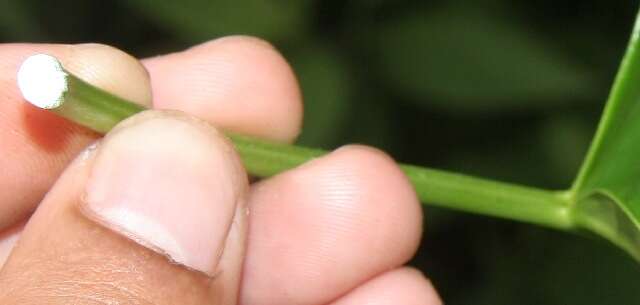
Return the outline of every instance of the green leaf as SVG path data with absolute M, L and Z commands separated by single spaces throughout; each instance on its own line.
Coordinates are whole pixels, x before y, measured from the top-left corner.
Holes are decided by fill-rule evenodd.
M 639 24 L 637 19 L 627 50 L 614 84 L 597 132 L 581 170 L 569 194 L 574 204 L 573 211 L 574 222 L 579 226 L 603 236 L 627 251 L 638 260 L 640 260 L 640 55 Z
M 465 4 L 463 7 L 452 5 L 433 10 L 418 10 L 399 15 L 382 25 L 376 39 L 380 73 L 387 83 L 398 89 L 399 93 L 419 104 L 451 111 L 480 112 L 501 111 L 517 109 L 543 109 L 593 96 L 596 89 L 594 77 L 586 67 L 573 61 L 571 57 L 544 41 L 529 29 L 505 18 L 498 13 Z
M 201 41 L 224 35 L 237 34 L 255 35 L 270 40 L 275 40 L 290 36 L 303 29 L 304 13 L 309 1 L 278 1 L 250 0 L 239 2 L 232 0 L 218 0 L 214 1 L 202 0 L 164 1 L 144 0 L 121 1 L 137 9 L 161 26 L 175 33 L 187 41 Z

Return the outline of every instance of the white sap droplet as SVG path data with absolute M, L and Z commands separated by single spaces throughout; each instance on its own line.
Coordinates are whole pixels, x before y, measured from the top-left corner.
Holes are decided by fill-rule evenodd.
M 63 94 L 68 90 L 67 75 L 64 71 L 60 63 L 55 57 L 44 54 L 38 54 L 29 57 L 22 63 L 17 76 L 18 86 L 24 98 L 37 107 L 45 109 L 52 109 L 58 107 L 63 101 Z

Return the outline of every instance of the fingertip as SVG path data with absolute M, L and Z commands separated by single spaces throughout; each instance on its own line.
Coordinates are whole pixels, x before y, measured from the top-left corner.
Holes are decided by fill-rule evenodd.
M 231 47 L 237 50 L 250 50 L 254 48 L 260 48 L 268 52 L 270 51 L 275 53 L 276 56 L 280 56 L 275 46 L 269 42 L 260 38 L 252 36 L 246 35 L 231 35 L 222 37 L 191 47 L 189 50 L 202 50 L 206 52 L 208 48 L 213 47 L 217 47 L 214 45 L 219 45 L 226 44 Z
M 162 109 L 177 109 L 205 119 L 224 129 L 279 141 L 290 142 L 300 133 L 302 119 L 302 106 L 300 90 L 294 73 L 282 55 L 270 43 L 257 38 L 246 36 L 230 36 L 211 41 L 180 52 L 148 59 L 143 62 L 151 74 L 154 97 L 154 107 Z
M 151 92 L 149 75 L 144 66 L 137 59 L 121 50 L 111 46 L 97 43 L 85 43 L 81 44 L 8 44 L 3 46 L 2 53 L 3 57 L 0 61 L 0 70 L 8 69 L 0 80 L 9 80 L 16 89 L 15 78 L 19 66 L 30 56 L 42 53 L 56 57 L 62 63 L 63 67 L 85 81 L 106 91 L 134 102 L 147 106 L 151 106 Z
M 422 212 L 413 190 L 402 172 L 389 156 L 378 150 L 362 146 L 346 146 L 332 153 L 260 183 L 252 189 L 249 203 L 252 212 L 245 277 L 246 292 L 243 296 L 244 303 L 279 304 L 290 302 L 297 304 L 314 304 L 326 302 L 346 292 L 371 277 L 404 264 L 415 254 L 420 240 L 422 221 Z M 299 282 L 305 282 L 304 287 L 300 287 Z M 278 274 L 288 274 L 284 278 Z
M 106 91 L 142 105 L 151 106 L 151 86 L 148 72 L 138 60 L 129 54 L 119 49 L 108 45 L 95 43 L 74 44 L 69 47 L 68 55 L 61 59 L 66 69 L 75 74 L 82 79 Z
M 407 289 L 405 295 L 410 295 L 417 296 L 417 299 L 422 300 L 419 304 L 442 305 L 443 303 L 432 281 L 421 271 L 415 268 L 409 267 L 405 267 L 398 270 L 394 276 L 398 276 L 399 278 L 398 283 L 401 289 Z
M 404 304 L 409 305 L 443 305 L 442 301 L 432 284 L 421 272 L 413 268 L 405 267 L 384 273 L 370 280 L 333 303 L 331 305 L 352 305 L 359 304 L 382 305 Z
M 357 144 L 350 144 L 340 147 L 330 154 L 336 159 L 335 163 L 345 164 L 350 167 L 353 174 L 353 179 L 359 181 L 362 192 L 382 199 L 379 214 L 385 216 L 390 226 L 398 231 L 390 233 L 404 235 L 400 249 L 406 249 L 404 258 L 408 261 L 415 253 L 419 245 L 423 229 L 423 213 L 421 205 L 413 186 L 393 158 L 385 152 L 375 147 Z M 358 208 L 371 209 L 365 204 Z

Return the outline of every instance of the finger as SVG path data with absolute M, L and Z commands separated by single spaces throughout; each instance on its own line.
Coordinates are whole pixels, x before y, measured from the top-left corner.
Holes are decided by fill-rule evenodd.
M 362 146 L 347 146 L 295 169 L 259 183 L 252 190 L 250 196 L 250 231 L 243 283 L 242 304 L 260 305 L 275 304 L 324 304 L 346 293 L 374 276 L 403 264 L 413 256 L 419 243 L 422 223 L 422 212 L 414 192 L 407 179 L 390 157 L 379 151 Z
M 174 109 L 181 110 L 214 123 L 221 128 L 245 134 L 281 141 L 292 141 L 300 131 L 302 116 L 302 108 L 301 97 L 296 79 L 290 67 L 281 55 L 267 42 L 254 38 L 243 36 L 233 36 L 215 40 L 192 48 L 185 51 L 149 59 L 143 61 L 151 75 L 154 100 L 154 107 L 162 109 Z
M 0 176 L 0 187 L 11 192 L 0 192 L 0 231 L 15 223 L 24 219 L 31 212 L 71 158 L 89 143 L 95 140 L 97 135 L 50 113 L 36 108 L 25 102 L 17 89 L 16 76 L 19 66 L 27 57 L 36 53 L 46 53 L 58 57 L 69 70 L 92 84 L 141 104 L 150 105 L 151 101 L 149 80 L 145 71 L 138 61 L 123 52 L 107 46 L 96 44 L 66 45 L 15 44 L 0 45 L 0 92 L 2 92 L 0 106 L 0 143 L 3 154 L 0 163 L 3 172 Z
M 17 245 L 0 273 L 0 304 L 158 304 L 235 304 L 243 256 L 246 221 L 245 202 L 247 179 L 239 160 L 228 141 L 214 129 L 201 121 L 178 114 L 149 111 L 127 120 L 110 132 L 97 149 L 82 154 L 67 170 L 46 197 L 28 223 Z
M 398 304 L 411 305 L 441 305 L 442 303 L 437 293 L 431 284 L 419 271 L 409 268 L 400 268 L 395 270 L 387 272 L 365 283 L 334 302 L 330 305 L 358 305 L 362 304 L 373 305 L 394 305 Z

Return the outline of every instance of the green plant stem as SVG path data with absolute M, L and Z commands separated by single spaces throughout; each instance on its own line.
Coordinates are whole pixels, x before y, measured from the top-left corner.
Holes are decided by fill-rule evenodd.
M 553 191 L 495 181 L 444 171 L 409 165 L 400 165 L 414 186 L 420 200 L 428 204 L 479 214 L 515 220 L 565 230 L 572 229 L 574 225 L 571 218 L 569 199 L 565 192 Z
M 453 173 L 410 165 L 400 165 L 413 185 L 422 203 L 485 215 L 510 219 L 560 229 L 572 229 L 573 225 L 569 209 L 569 197 L 560 192 L 539 189 L 500 182 Z M 104 134 L 119 122 L 146 109 L 90 85 L 79 79 L 68 72 L 68 90 L 64 96 L 64 101 L 61 106 L 53 111 L 64 117 Z M 228 133 L 241 157 L 248 172 L 254 176 L 267 177 L 295 167 L 312 159 L 324 155 L 326 151 L 267 141 L 246 136 Z
M 400 165 L 414 187 L 420 200 L 424 203 L 468 212 L 499 217 L 526 222 L 562 229 L 569 229 L 572 225 L 568 212 L 568 205 L 563 193 L 499 182 L 443 171 L 410 165 Z M 309 160 L 324 155 L 325 151 L 290 145 L 269 142 L 249 137 L 232 134 L 228 134 L 239 152 L 248 171 L 253 174 L 262 177 L 267 177 L 297 166 Z

